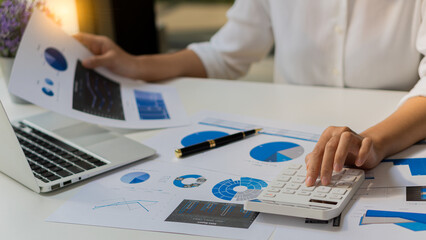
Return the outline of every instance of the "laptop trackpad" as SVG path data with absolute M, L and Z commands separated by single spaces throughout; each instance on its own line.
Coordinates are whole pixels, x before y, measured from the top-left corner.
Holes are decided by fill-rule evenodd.
M 104 158 L 112 161 L 121 162 L 128 162 L 142 159 L 152 155 L 156 152 L 154 150 L 144 145 L 132 140 L 125 137 L 118 137 L 113 139 L 89 146 L 86 148 L 90 151 Z
M 110 131 L 92 124 L 82 122 L 77 124 L 66 127 L 54 130 L 53 132 L 63 138 L 68 140 L 77 145 L 84 147 L 99 143 L 105 141 L 116 138 L 118 137 Z

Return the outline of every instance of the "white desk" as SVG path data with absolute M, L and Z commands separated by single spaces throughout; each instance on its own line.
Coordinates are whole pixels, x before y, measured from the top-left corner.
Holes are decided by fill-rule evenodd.
M 186 78 L 164 83 L 176 87 L 187 111 L 190 116 L 200 110 L 207 110 L 280 120 L 296 123 L 312 125 L 324 128 L 330 125 L 348 125 L 356 131 L 360 131 L 378 122 L 394 111 L 400 99 L 404 96 L 405 92 L 363 90 L 297 86 L 221 80 L 191 79 Z M 206 237 L 110 228 L 45 222 L 44 220 L 84 185 L 92 180 L 88 180 L 49 194 L 37 194 L 4 175 L 0 173 L 0 239 L 38 239 L 42 240 L 59 239 L 63 240 L 72 239 L 182 239 L 212 239 Z M 44 111 L 38 107 L 31 105 L 16 105 L 11 102 L 5 87 L 4 79 L 0 79 L 0 97 L 11 119 L 27 116 Z M 159 131 L 140 132 L 129 136 L 140 140 L 149 137 Z

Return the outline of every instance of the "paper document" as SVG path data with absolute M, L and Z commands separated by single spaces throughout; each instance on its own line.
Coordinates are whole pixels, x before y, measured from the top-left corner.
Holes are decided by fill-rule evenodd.
M 266 215 L 243 210 L 242 206 L 246 200 L 256 199 L 263 189 L 267 187 L 269 180 L 277 174 L 285 164 L 302 163 L 315 144 L 321 130 L 313 128 L 239 116 L 209 112 L 203 112 L 192 118 L 193 124 L 186 127 L 165 130 L 157 136 L 144 143 L 156 147 L 158 155 L 156 159 L 107 176 L 84 186 L 82 190 L 49 217 L 48 221 L 170 232 L 236 239 L 268 239 L 275 228 L 273 224 L 262 220 Z M 174 149 L 190 144 L 252 128 L 263 128 L 262 133 L 222 147 L 181 159 L 174 158 Z
M 66 34 L 54 23 L 40 12 L 36 10 L 32 15 L 22 40 L 15 60 L 9 87 L 10 92 L 28 101 L 45 108 L 80 120 L 102 125 L 125 128 L 158 128 L 184 125 L 188 123 L 186 115 L 177 92 L 173 87 L 161 85 L 150 84 L 125 78 L 115 75 L 103 68 L 93 70 L 87 69 L 81 64 L 81 60 L 93 55 L 85 47 L 72 37 Z

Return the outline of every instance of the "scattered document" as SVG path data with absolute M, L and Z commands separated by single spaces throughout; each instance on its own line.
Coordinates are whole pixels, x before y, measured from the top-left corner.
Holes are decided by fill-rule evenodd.
M 426 202 L 406 201 L 406 191 L 405 187 L 399 187 L 397 188 L 377 188 L 361 189 L 345 209 L 342 215 L 342 220 L 341 227 L 334 227 L 330 224 L 326 225 L 322 224 L 305 224 L 303 220 L 294 218 L 274 216 L 270 215 L 265 217 L 264 221 L 276 223 L 277 228 L 272 239 L 283 239 L 289 236 L 302 236 L 303 239 L 310 238 L 337 240 L 346 239 L 386 239 L 390 240 L 411 239 L 426 239 L 426 225 L 424 224 L 426 220 Z
M 35 11 L 32 15 L 22 40 L 15 60 L 9 87 L 10 92 L 28 101 L 45 108 L 80 120 L 107 126 L 125 128 L 137 128 L 141 129 L 179 126 L 187 124 L 187 117 L 176 90 L 169 86 L 150 84 L 121 77 L 113 74 L 107 70 L 101 68 L 93 70 L 85 68 L 80 61 L 92 55 L 85 47 L 76 40 L 62 31 L 59 27 L 39 11 Z
M 274 225 L 257 223 L 258 213 L 243 210 L 242 201 L 228 200 L 222 195 L 215 196 L 212 190 L 219 186 L 224 193 L 232 188 L 226 183 L 232 182 L 240 186 L 241 196 L 253 197 L 253 192 L 247 191 L 247 187 L 264 181 L 257 179 L 250 179 L 235 175 L 225 174 L 185 166 L 175 163 L 167 163 L 151 160 L 129 169 L 123 170 L 100 179 L 87 185 L 49 217 L 48 221 L 123 228 L 169 232 L 237 239 L 251 239 L 255 240 L 268 239 L 274 230 Z
M 293 125 L 295 124 L 282 123 L 253 118 L 208 112 L 202 112 L 193 117 L 192 125 L 180 128 L 170 129 L 163 131 L 156 136 L 144 142 L 144 144 L 156 149 L 160 156 L 159 160 L 172 163 L 179 163 L 184 165 L 233 174 L 243 175 L 270 181 L 274 177 L 280 172 L 285 164 L 292 163 L 304 164 L 306 155 L 312 151 L 321 133 L 321 129 L 310 127 Z M 196 143 L 255 128 L 263 128 L 259 135 L 253 135 L 239 141 L 217 148 L 196 154 L 181 158 L 175 157 L 174 153 L 175 149 L 185 147 Z
M 141 163 L 137 166 L 107 176 L 89 184 L 48 218 L 48 221 L 158 231 L 192 234 L 237 239 L 268 239 L 275 228 L 274 224 L 262 220 L 265 215 L 243 210 L 244 201 L 255 199 L 268 185 L 270 178 L 280 171 L 282 166 L 295 161 L 303 163 L 305 155 L 310 152 L 319 136 L 320 130 L 307 127 L 303 127 L 263 120 L 210 112 L 203 112 L 192 118 L 193 125 L 177 129 L 170 129 L 145 143 L 157 148 L 158 157 L 154 160 Z M 240 131 L 259 127 L 263 129 L 261 134 L 215 149 L 210 150 L 187 158 L 175 159 L 174 149 L 197 142 Z
M 366 180 L 364 185 L 371 187 L 399 187 L 420 185 L 426 185 L 426 144 L 416 144 L 403 151 L 392 156 L 384 160 L 375 168 L 366 172 Z
M 192 234 L 237 239 L 267 239 L 275 228 L 274 239 L 298 238 L 337 239 L 369 239 L 373 237 L 380 239 L 422 239 L 426 237 L 425 219 L 426 213 L 426 184 L 420 184 L 420 180 L 411 184 L 413 179 L 424 176 L 410 174 L 409 166 L 397 165 L 392 162 L 382 162 L 378 169 L 385 167 L 388 171 L 381 170 L 374 173 L 374 178 L 368 179 L 356 194 L 342 213 L 340 227 L 335 227 L 326 221 L 306 221 L 306 219 L 245 211 L 240 207 L 245 201 L 255 199 L 286 164 L 303 163 L 306 155 L 311 152 L 322 130 L 308 126 L 300 126 L 286 123 L 213 112 L 202 112 L 193 117 L 189 126 L 167 129 L 144 143 L 158 150 L 158 157 L 154 160 L 141 163 L 133 168 L 120 171 L 88 184 L 78 193 L 51 216 L 48 221 Z M 259 134 L 221 147 L 183 158 L 174 157 L 175 149 L 229 134 L 255 128 L 264 128 Z M 415 146 L 388 159 L 419 159 L 426 156 L 423 144 Z

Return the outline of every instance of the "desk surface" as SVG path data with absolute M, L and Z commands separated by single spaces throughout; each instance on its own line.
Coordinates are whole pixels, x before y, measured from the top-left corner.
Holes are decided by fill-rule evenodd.
M 294 123 L 311 125 L 323 128 L 332 125 L 348 125 L 356 131 L 361 131 L 373 125 L 383 119 L 395 110 L 400 99 L 407 93 L 405 92 L 347 89 L 283 85 L 223 80 L 213 80 L 184 78 L 163 83 L 176 87 L 187 112 L 190 116 L 201 110 L 207 110 L 244 115 Z M 2 192 L 0 199 L 0 239 L 54 239 L 59 238 L 64 240 L 69 239 L 128 239 L 213 239 L 205 237 L 122 229 L 44 222 L 46 218 L 78 191 L 81 186 L 90 182 L 88 180 L 49 194 L 37 194 L 4 175 L 0 173 L 0 188 Z M 33 105 L 18 105 L 11 102 L 7 92 L 4 80 L 0 78 L 0 98 L 10 118 L 15 119 L 35 114 L 45 110 Z M 145 139 L 157 133 L 158 129 L 130 134 L 129 137 L 139 140 Z

